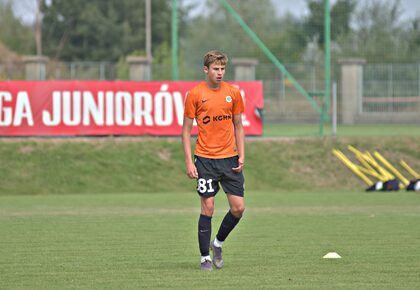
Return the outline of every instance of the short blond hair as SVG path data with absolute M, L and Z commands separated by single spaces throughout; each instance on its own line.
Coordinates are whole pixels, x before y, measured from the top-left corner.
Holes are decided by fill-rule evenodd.
M 205 67 L 209 67 L 211 64 L 215 63 L 223 65 L 226 65 L 228 62 L 228 57 L 222 52 L 217 50 L 213 50 L 208 52 L 207 52 L 205 56 L 204 57 L 204 65 Z

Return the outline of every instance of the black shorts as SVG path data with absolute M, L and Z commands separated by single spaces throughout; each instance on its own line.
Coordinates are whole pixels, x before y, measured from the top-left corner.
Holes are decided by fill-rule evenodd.
M 238 196 L 244 196 L 244 177 L 242 172 L 237 173 L 231 169 L 238 166 L 238 156 L 228 157 L 230 158 L 213 159 L 197 156 L 195 156 L 195 163 L 198 173 L 197 188 L 197 192 L 200 196 L 207 197 L 215 196 L 219 190 L 219 181 L 225 193 L 227 193 Z

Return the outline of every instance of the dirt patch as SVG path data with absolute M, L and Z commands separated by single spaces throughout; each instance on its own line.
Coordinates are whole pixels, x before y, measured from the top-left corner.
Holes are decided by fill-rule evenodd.
M 162 149 L 157 152 L 159 158 L 164 161 L 168 161 L 170 160 L 172 155 L 170 151 L 166 149 Z
M 33 152 L 34 150 L 34 148 L 32 146 L 28 145 L 20 147 L 19 152 L 23 153 L 24 154 L 29 154 Z

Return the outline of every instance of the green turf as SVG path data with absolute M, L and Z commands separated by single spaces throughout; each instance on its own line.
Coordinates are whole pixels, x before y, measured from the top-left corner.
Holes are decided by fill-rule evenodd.
M 385 136 L 420 136 L 420 126 L 417 124 L 368 124 L 344 125 L 338 124 L 336 134 L 338 137 L 342 137 L 367 136 L 365 137 L 374 136 L 378 137 Z M 279 123 L 281 124 L 266 123 L 264 126 L 264 137 L 291 136 L 320 136 L 320 127 L 319 123 L 309 124 L 295 124 Z M 323 136 L 332 136 L 332 130 L 331 125 L 325 123 L 323 134 Z
M 224 246 L 225 269 L 209 273 L 200 273 L 196 235 L 199 201 L 193 190 L 187 193 L 44 195 L 19 196 L 7 195 L 0 196 L 0 265 L 1 289 L 227 289 L 417 289 L 420 284 L 420 229 L 420 195 L 416 193 L 319 192 L 247 192 L 247 208 L 245 216 Z M 216 202 L 216 211 L 213 221 L 216 229 L 227 209 L 225 197 L 219 193 Z M 332 250 L 344 257 L 338 260 L 326 260 L 321 257 Z

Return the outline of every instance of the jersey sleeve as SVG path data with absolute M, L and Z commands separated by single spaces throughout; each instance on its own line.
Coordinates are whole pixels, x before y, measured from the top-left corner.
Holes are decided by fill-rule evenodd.
M 236 88 L 234 96 L 235 95 L 233 107 L 233 115 L 235 115 L 240 114 L 244 112 L 244 104 L 243 99 L 238 89 L 237 90 Z
M 185 101 L 184 112 L 184 116 L 189 118 L 194 119 L 196 116 L 196 104 L 194 95 L 191 91 L 187 93 L 187 96 Z

